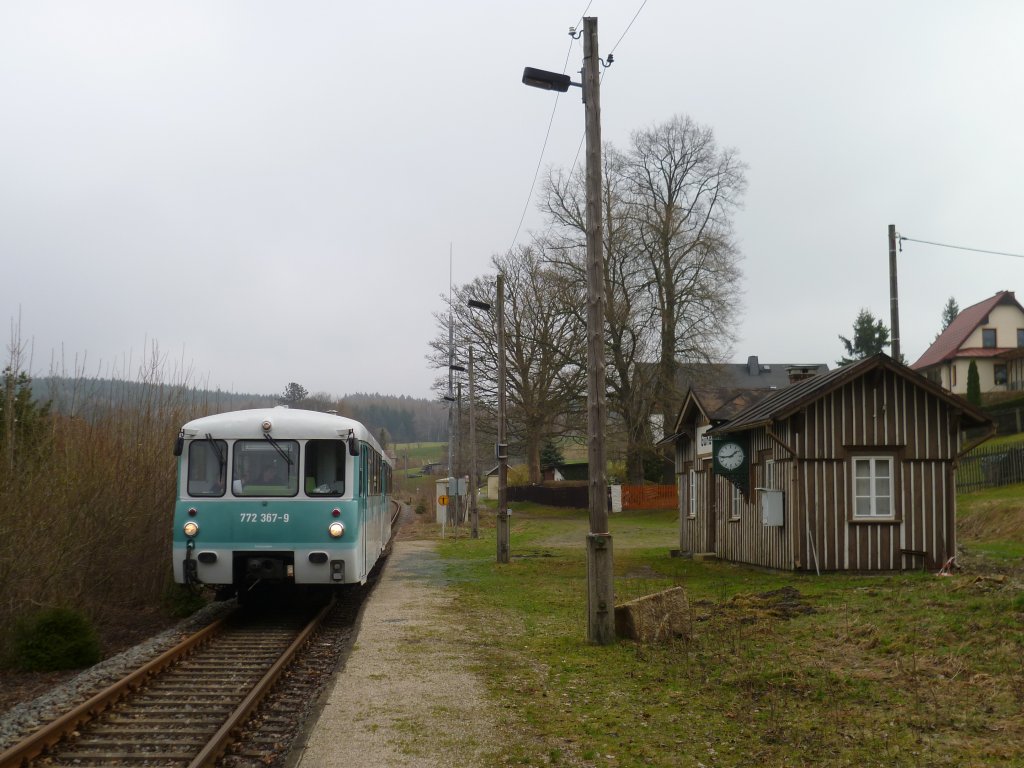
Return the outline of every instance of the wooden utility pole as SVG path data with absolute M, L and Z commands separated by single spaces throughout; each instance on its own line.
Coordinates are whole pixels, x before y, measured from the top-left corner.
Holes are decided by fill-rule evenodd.
M 463 512 L 464 506 L 461 500 L 460 486 L 463 475 L 462 470 L 461 409 L 461 379 L 456 384 L 456 421 L 455 444 L 455 470 L 454 474 L 455 480 L 455 517 L 456 535 L 459 527 L 462 523 L 464 518 Z
M 506 429 L 506 371 L 505 348 L 504 291 L 504 275 L 499 272 L 497 279 L 497 309 L 498 419 L 498 431 L 496 451 L 498 463 L 498 496 L 496 558 L 498 563 L 510 563 L 510 539 L 509 520 L 507 504 L 508 452 Z
M 605 439 L 606 408 L 605 395 L 604 322 L 605 312 L 602 211 L 601 206 L 602 171 L 601 163 L 600 68 L 597 17 L 585 17 L 584 22 L 583 98 L 585 105 L 586 144 L 586 211 L 588 382 L 588 487 L 590 532 L 587 537 L 588 583 L 588 642 L 605 645 L 615 642 L 612 539 L 608 526 Z
M 479 538 L 479 527 L 478 492 L 479 480 L 477 450 L 475 426 L 475 395 L 474 362 L 473 346 L 469 346 L 468 353 L 469 412 L 469 420 L 470 468 L 469 508 L 470 512 L 471 538 L 475 539 Z
M 897 270 L 896 225 L 889 224 L 888 229 L 890 288 L 891 334 L 891 341 L 890 346 L 891 356 L 896 362 L 901 362 L 900 347 L 899 315 Z

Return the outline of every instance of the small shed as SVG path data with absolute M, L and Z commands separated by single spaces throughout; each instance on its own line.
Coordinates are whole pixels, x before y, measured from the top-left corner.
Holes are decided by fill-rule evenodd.
M 490 500 L 497 499 L 498 495 L 499 477 L 499 465 L 495 465 L 492 469 L 488 470 L 485 474 L 486 482 L 486 498 Z
M 542 481 L 547 482 L 578 481 L 587 481 L 589 477 L 589 463 L 585 460 L 580 461 L 570 461 L 562 462 L 551 467 L 544 469 L 542 473 Z
M 679 549 L 691 553 L 713 553 L 721 559 L 783 570 L 861 571 L 939 568 L 955 554 L 956 470 L 959 457 L 994 433 L 992 422 L 983 412 L 882 353 L 777 390 L 690 390 L 680 410 L 673 434 L 680 501 Z M 965 430 L 980 429 L 981 435 L 967 444 Z

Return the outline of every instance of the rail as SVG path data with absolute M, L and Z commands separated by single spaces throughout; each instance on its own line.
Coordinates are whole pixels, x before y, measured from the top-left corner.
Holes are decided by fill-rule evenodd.
M 236 733 L 334 606 L 333 599 L 298 630 L 293 626 L 228 626 L 232 616 L 211 624 L 0 754 L 0 768 L 22 768 L 41 758 L 48 765 L 154 765 L 154 761 L 197 768 L 212 765 L 227 749 Z M 198 743 L 189 745 L 179 729 L 183 723 L 172 712 L 193 724 Z M 232 668 L 229 682 L 214 680 L 219 673 L 202 671 L 206 669 Z M 143 734 L 138 731 L 139 719 L 152 721 Z M 172 679 L 176 673 L 184 674 L 182 683 Z M 244 673 L 255 683 L 245 683 Z

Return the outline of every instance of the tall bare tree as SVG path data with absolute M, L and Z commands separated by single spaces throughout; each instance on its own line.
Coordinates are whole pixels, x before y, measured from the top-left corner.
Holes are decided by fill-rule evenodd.
M 545 440 L 563 433 L 581 414 L 581 397 L 585 397 L 582 329 L 572 310 L 579 306 L 579 288 L 549 266 L 535 243 L 491 259 L 495 270 L 505 275 L 505 342 L 509 437 L 521 445 L 526 458 L 531 482 L 541 481 L 540 452 Z M 456 359 L 464 363 L 464 352 L 471 344 L 475 349 L 476 396 L 492 426 L 496 424 L 496 384 L 497 376 L 496 301 L 494 276 L 483 276 L 453 291 L 451 311 L 455 330 Z M 432 351 L 428 358 L 437 368 L 448 369 L 448 312 L 437 315 L 438 333 L 431 343 Z M 491 304 L 490 314 L 468 308 L 470 298 Z M 488 419 L 480 418 L 477 426 L 487 431 Z M 446 390 L 446 382 L 438 382 Z
M 676 392 L 676 372 L 679 362 L 716 362 L 731 349 L 739 298 L 739 253 L 733 238 L 733 216 L 746 189 L 745 167 L 733 149 L 719 150 L 712 130 L 684 116 L 675 116 L 665 123 L 634 132 L 624 169 L 627 193 L 626 212 L 639 247 L 637 252 L 649 271 L 652 298 L 658 310 L 660 338 L 658 387 L 666 415 L 672 413 L 683 393 Z
M 675 117 L 666 123 L 634 133 L 627 153 L 606 145 L 603 160 L 604 247 L 606 263 L 606 345 L 610 411 L 620 419 L 625 431 L 627 476 L 634 482 L 643 479 L 643 459 L 652 453 L 651 415 L 657 410 L 670 419 L 682 394 L 676 388 L 676 371 L 679 363 L 718 362 L 727 354 L 734 339 L 733 323 L 738 303 L 739 253 L 732 236 L 732 218 L 745 189 L 745 168 L 732 150 L 719 150 L 710 129 L 698 125 L 686 117 Z M 548 176 L 540 206 L 552 222 L 552 253 L 560 254 L 559 264 L 573 274 L 583 269 L 585 206 L 583 177 L 552 170 Z
M 634 480 L 642 477 L 642 460 L 646 447 L 650 445 L 648 424 L 652 405 L 654 369 L 648 364 L 657 354 L 657 318 L 650 297 L 650 279 L 642 261 L 636 258 L 636 241 L 623 205 L 623 169 L 626 158 L 607 145 L 603 153 L 603 188 L 602 192 L 606 306 L 605 327 L 606 378 L 610 419 L 609 430 L 621 429 L 625 445 L 627 475 Z M 582 170 L 571 175 L 552 169 L 545 183 L 541 207 L 552 222 L 547 251 L 558 267 L 580 285 L 586 283 L 586 253 L 585 178 Z M 582 301 L 577 305 L 581 313 L 585 305 Z

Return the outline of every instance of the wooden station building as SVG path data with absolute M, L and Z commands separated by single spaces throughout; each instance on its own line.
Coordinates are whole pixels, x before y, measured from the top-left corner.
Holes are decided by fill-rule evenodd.
M 993 434 L 992 421 L 974 406 L 885 355 L 880 354 L 773 391 L 691 387 L 680 409 L 673 434 L 680 509 L 679 549 L 684 553 L 709 553 L 726 560 L 782 570 L 813 571 L 869 571 L 940 567 L 955 555 L 956 470 L 959 457 Z M 966 444 L 967 429 L 981 429 L 982 435 Z

